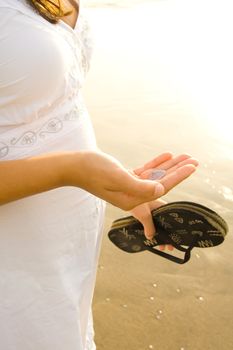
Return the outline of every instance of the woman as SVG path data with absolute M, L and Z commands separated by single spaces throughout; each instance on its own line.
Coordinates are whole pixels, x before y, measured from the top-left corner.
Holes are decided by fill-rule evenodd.
M 198 163 L 189 156 L 183 155 L 174 158 L 171 154 L 165 153 L 131 173 L 116 160 L 97 149 L 93 131 L 81 93 L 84 78 L 89 66 L 91 49 L 88 27 L 75 0 L 1 0 L 0 7 L 0 202 L 0 330 L 1 348 L 5 350 L 94 350 L 91 305 L 101 238 L 104 210 L 104 200 L 123 209 L 132 211 L 143 223 L 147 237 L 152 238 L 154 228 L 150 213 L 151 207 L 161 205 L 157 199 L 194 172 Z M 158 182 L 147 180 L 156 168 L 166 169 L 166 175 Z

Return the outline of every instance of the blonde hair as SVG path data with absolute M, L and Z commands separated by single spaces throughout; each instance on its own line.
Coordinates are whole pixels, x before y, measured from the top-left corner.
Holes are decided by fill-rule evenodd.
M 27 1 L 39 14 L 50 22 L 53 23 L 57 23 L 62 17 L 70 15 L 72 12 L 72 10 L 66 10 L 62 4 L 62 0 L 27 0 Z M 74 6 L 76 5 L 78 11 L 78 4 L 74 1 L 72 1 L 72 2 Z

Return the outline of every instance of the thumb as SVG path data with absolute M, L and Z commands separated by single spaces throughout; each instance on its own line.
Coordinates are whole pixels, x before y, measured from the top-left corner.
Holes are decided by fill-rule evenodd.
M 165 191 L 165 190 L 164 186 L 160 183 L 156 181 L 147 180 L 143 180 L 136 178 L 135 179 L 135 183 L 132 187 L 130 192 L 144 201 L 148 202 L 158 198 L 164 195 Z

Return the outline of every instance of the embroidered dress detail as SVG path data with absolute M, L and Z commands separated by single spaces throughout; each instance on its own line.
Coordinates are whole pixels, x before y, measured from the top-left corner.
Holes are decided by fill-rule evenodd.
M 27 156 L 34 153 L 44 142 L 49 143 L 56 141 L 58 132 L 60 134 L 65 134 L 71 132 L 82 123 L 85 123 L 85 119 L 89 118 L 84 102 L 79 95 L 77 98 L 77 102 L 69 112 L 60 113 L 57 117 L 45 118 L 44 124 L 40 119 L 30 125 L 30 130 L 26 129 L 29 127 L 27 124 L 22 127 L 18 127 L 12 134 L 12 130 L 6 132 L 1 135 L 0 144 L 0 160 L 21 158 L 22 155 Z

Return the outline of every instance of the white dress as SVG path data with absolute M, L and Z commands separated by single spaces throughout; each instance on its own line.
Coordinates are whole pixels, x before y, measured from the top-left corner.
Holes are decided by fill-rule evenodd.
M 5 350 L 94 350 L 91 304 L 95 281 L 97 264 L 100 247 L 104 210 L 104 202 L 79 188 L 67 187 L 53 190 L 0 206 L 0 349 Z M 81 15 L 74 30 L 61 21 L 55 25 L 50 23 L 40 16 L 23 0 L 0 0 L 0 161 L 24 158 L 43 153 L 89 149 L 96 149 L 95 139 L 91 123 L 80 91 L 88 68 L 91 51 L 88 26 L 85 20 Z

